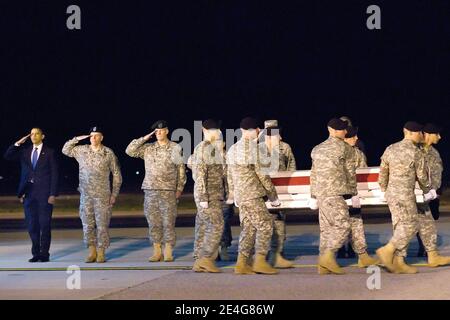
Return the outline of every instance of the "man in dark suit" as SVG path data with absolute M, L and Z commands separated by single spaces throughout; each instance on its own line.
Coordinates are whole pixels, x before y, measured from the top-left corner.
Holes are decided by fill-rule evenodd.
M 51 237 L 51 220 L 53 208 L 57 194 L 58 176 L 58 168 L 54 150 L 43 144 L 44 134 L 41 128 L 33 128 L 30 134 L 22 138 L 8 148 L 3 157 L 7 160 L 13 160 L 20 161 L 21 165 L 21 177 L 18 192 L 18 196 L 23 204 L 24 208 L 26 224 L 32 243 L 32 257 L 28 262 L 48 262 Z M 33 145 L 27 147 L 22 146 L 29 137 Z

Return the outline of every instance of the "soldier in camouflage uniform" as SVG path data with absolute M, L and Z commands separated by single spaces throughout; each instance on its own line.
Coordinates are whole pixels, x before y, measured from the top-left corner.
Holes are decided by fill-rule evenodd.
M 152 132 L 146 136 L 133 140 L 126 149 L 126 154 L 132 157 L 144 159 L 145 165 L 145 177 L 142 186 L 145 194 L 144 203 L 144 211 L 149 227 L 149 232 L 150 238 L 153 244 L 153 254 L 149 259 L 150 262 L 164 261 L 169 262 L 173 261 L 173 249 L 176 243 L 175 224 L 177 213 L 177 199 L 181 196 L 186 180 L 185 166 L 184 166 L 181 147 L 176 143 L 169 140 L 168 135 L 169 132 L 167 122 L 163 120 L 159 120 L 152 125 Z M 157 141 L 153 143 L 146 143 L 154 133 L 156 135 Z M 164 254 L 162 247 L 164 243 Z
M 316 199 L 319 209 L 320 239 L 320 254 L 318 264 L 318 268 L 319 274 L 326 274 L 330 273 L 339 274 L 343 274 L 344 272 L 337 263 L 335 257 L 336 251 L 344 244 L 348 237 L 351 229 L 348 207 L 345 199 L 351 198 L 354 205 L 360 201 L 357 195 L 355 167 L 353 162 L 354 156 L 354 151 L 348 144 L 344 142 L 347 126 L 346 122 L 336 118 L 328 121 L 328 130 L 330 135 L 328 139 L 315 147 L 311 152 L 312 164 L 310 177 L 311 195 L 312 200 Z
M 219 140 L 221 135 L 218 122 L 209 118 L 202 123 L 204 140 L 197 145 L 191 158 L 191 163 L 193 178 L 195 183 L 194 188 L 194 197 L 198 212 L 196 216 L 194 254 L 196 260 L 192 269 L 197 272 L 210 272 L 217 273 L 221 271 L 214 263 L 219 246 L 223 230 L 224 222 L 222 213 L 222 209 L 224 198 L 224 166 L 223 147 Z
M 277 120 L 268 120 L 264 121 L 265 133 L 264 141 L 259 143 L 259 149 L 262 166 L 273 169 L 271 172 L 288 171 L 296 171 L 296 162 L 290 145 L 282 141 L 280 135 L 280 128 Z M 282 254 L 286 237 L 286 222 L 285 213 L 281 211 L 271 211 L 274 222 L 274 227 L 271 245 L 270 262 L 276 268 L 292 268 L 294 263 L 284 258 Z
M 228 150 L 227 157 L 228 173 L 227 177 L 230 188 L 231 197 L 234 197 L 235 202 L 239 209 L 239 215 L 242 228 L 239 241 L 239 251 L 237 263 L 235 269 L 235 274 L 250 274 L 254 273 L 273 274 L 277 273 L 276 269 L 266 262 L 266 257 L 270 247 L 270 242 L 273 231 L 273 220 L 266 206 L 264 198 L 267 196 L 274 207 L 281 206 L 274 186 L 269 176 L 263 172 L 260 162 L 257 141 L 259 130 L 256 119 L 250 118 L 244 118 L 241 122 L 240 126 L 242 133 L 242 138 Z M 252 267 L 249 263 L 253 249 L 255 249 L 255 257 Z
M 418 238 L 425 248 L 428 258 L 428 266 L 435 267 L 450 264 L 450 257 L 440 256 L 437 250 L 437 230 L 434 217 L 430 208 L 430 204 L 434 202 L 439 202 L 439 197 L 437 199 L 418 204 L 419 222 L 419 231 L 417 235 Z M 441 138 L 440 135 L 441 128 L 434 124 L 428 124 L 423 128 L 424 136 L 424 140 L 420 147 L 423 155 L 425 157 L 427 169 L 429 173 L 430 188 L 433 190 L 437 190 L 437 195 L 439 195 L 442 181 L 443 163 L 439 153 L 433 146 L 433 144 L 437 144 Z
M 417 145 L 422 139 L 422 131 L 423 126 L 415 122 L 407 122 L 404 127 L 404 140 L 391 145 L 386 149 L 381 159 L 380 171 L 378 180 L 382 192 L 386 192 L 385 196 L 392 216 L 393 228 L 393 236 L 387 245 L 377 250 L 377 254 L 383 264 L 390 272 L 399 273 L 416 273 L 417 269 L 404 263 L 404 259 L 408 245 L 412 237 L 417 233 L 419 219 L 416 200 L 415 189 L 416 180 L 426 195 L 430 190 L 425 160 Z
M 349 209 L 351 231 L 350 232 L 351 245 L 358 256 L 358 266 L 362 268 L 377 264 L 377 260 L 369 256 L 367 252 L 367 243 L 365 237 L 364 227 L 362 218 L 360 205 L 356 204 L 356 206 Z M 365 154 L 357 147 L 358 135 L 357 137 L 358 127 L 347 127 L 347 133 L 344 140 L 353 148 L 354 160 L 355 169 L 365 167 L 367 167 L 367 160 Z
M 119 163 L 113 151 L 109 148 L 102 145 L 103 136 L 102 131 L 99 127 L 93 127 L 90 131 L 90 135 L 80 136 L 74 138 L 66 142 L 62 150 L 63 154 L 69 157 L 74 157 L 79 164 L 80 215 L 83 225 L 84 241 L 89 249 L 89 254 L 85 262 L 90 263 L 94 262 L 101 263 L 105 262 L 105 249 L 109 247 L 110 243 L 109 228 L 112 207 L 115 203 L 117 197 L 122 183 L 122 178 Z M 77 146 L 78 142 L 90 137 L 91 145 L 83 145 Z M 110 172 L 113 176 L 112 189 L 112 193 L 110 189 Z

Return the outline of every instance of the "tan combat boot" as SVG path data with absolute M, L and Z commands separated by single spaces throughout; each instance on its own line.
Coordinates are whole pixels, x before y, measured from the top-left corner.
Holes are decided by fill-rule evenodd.
M 219 249 L 217 249 L 213 254 L 211 257 L 212 260 L 215 261 L 216 261 L 219 256 Z
M 89 248 L 89 254 L 87 258 L 85 260 L 86 263 L 92 263 L 96 261 L 97 255 L 96 247 L 92 245 L 90 245 Z
M 99 263 L 104 263 L 106 261 L 105 258 L 105 249 L 103 248 L 97 248 L 97 255 L 96 262 Z
M 332 273 L 337 274 L 345 274 L 344 270 L 338 265 L 335 256 L 334 252 L 330 250 L 326 250 L 323 255 L 319 256 L 319 262 L 318 260 L 319 269 L 318 267 L 319 273 L 320 274 L 327 274 L 324 269 L 325 269 Z
M 269 264 L 266 260 L 266 256 L 263 254 L 256 254 L 255 257 L 254 264 L 253 262 L 252 270 L 257 273 L 266 274 L 276 274 L 279 272 Z
M 163 257 L 162 253 L 161 244 L 157 243 L 154 243 L 153 246 L 153 255 L 149 258 L 149 262 L 154 262 L 163 261 Z
M 204 257 L 198 260 L 198 266 L 200 269 L 204 269 L 206 272 L 215 273 L 220 273 L 221 271 L 215 264 L 213 259 L 211 258 Z
M 371 257 L 366 252 L 364 253 L 359 255 L 358 262 L 358 266 L 359 268 L 363 268 L 368 267 L 372 265 L 377 265 L 379 262 L 379 260 Z
M 255 274 L 249 264 L 247 264 L 247 258 L 241 254 L 239 252 L 236 265 L 234 271 L 235 274 Z
M 403 257 L 399 256 L 394 256 L 393 262 L 394 268 L 395 268 L 394 273 L 399 274 L 414 274 L 418 272 L 416 268 L 406 264 Z
M 199 265 L 199 260 L 201 259 L 196 259 L 193 266 L 192 270 L 195 272 L 206 272 L 206 270 L 200 268 Z
M 436 251 L 429 251 L 431 252 L 427 252 L 428 258 L 428 266 L 431 267 L 435 267 L 442 266 L 450 264 L 450 257 L 444 256 L 440 256 L 438 252 Z
M 281 269 L 292 268 L 294 267 L 294 263 L 293 262 L 286 259 L 279 253 L 275 253 L 273 258 L 272 259 L 272 263 L 274 267 L 274 268 Z
M 394 272 L 395 268 L 393 264 L 394 254 L 394 253 L 396 249 L 393 244 L 389 242 L 388 244 L 376 250 L 376 253 L 381 263 L 389 270 L 387 271 Z
M 166 262 L 170 262 L 174 261 L 174 259 L 172 253 L 173 252 L 172 247 L 170 244 L 165 244 L 164 251 L 164 261 Z

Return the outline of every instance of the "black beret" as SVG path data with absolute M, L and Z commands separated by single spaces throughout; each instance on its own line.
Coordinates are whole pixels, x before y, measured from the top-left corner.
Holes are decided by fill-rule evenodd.
M 435 124 L 432 123 L 428 123 L 424 126 L 423 131 L 423 132 L 431 134 L 438 134 L 442 131 L 442 127 L 439 126 Z
M 208 119 L 204 121 L 203 120 L 202 127 L 208 130 L 211 129 L 220 129 L 220 122 L 213 119 Z
M 255 129 L 259 127 L 258 125 L 258 121 L 254 118 L 250 117 L 245 117 L 247 118 L 242 119 L 240 123 L 240 128 L 245 129 L 243 130 Z
M 348 125 L 348 123 L 347 122 L 337 118 L 333 118 L 328 122 L 327 126 L 332 128 L 336 130 L 343 130 L 347 129 Z
M 404 129 L 406 129 L 412 132 L 417 132 L 422 131 L 423 127 L 424 126 L 414 121 L 409 121 L 404 125 Z
M 90 128 L 89 133 L 102 133 L 103 135 L 103 129 L 101 127 L 97 126 L 94 126 Z
M 358 127 L 355 127 L 351 126 L 347 128 L 347 132 L 345 136 L 345 138 L 351 138 L 357 135 L 358 133 Z
M 164 120 L 160 120 L 156 121 L 151 127 L 151 130 L 167 128 L 168 127 L 168 123 Z

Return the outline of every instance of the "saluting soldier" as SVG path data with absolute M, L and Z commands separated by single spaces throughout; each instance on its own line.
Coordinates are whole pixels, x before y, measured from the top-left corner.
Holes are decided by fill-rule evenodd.
M 149 259 L 150 262 L 164 261 L 169 262 L 173 261 L 173 249 L 176 243 L 175 223 L 177 214 L 177 200 L 181 195 L 186 182 L 185 166 L 183 162 L 182 153 L 182 149 L 177 143 L 170 141 L 168 137 L 169 131 L 167 122 L 163 120 L 158 120 L 151 127 L 152 132 L 143 137 L 133 140 L 126 149 L 126 154 L 132 157 L 144 159 L 145 165 L 145 175 L 142 187 L 145 193 L 144 206 L 144 213 L 149 225 L 149 232 L 150 238 L 153 244 L 153 254 Z M 152 143 L 147 143 L 154 134 L 156 137 L 157 141 Z M 162 248 L 164 244 L 164 253 Z
M 62 150 L 63 155 L 75 158 L 79 164 L 80 215 L 83 227 L 84 241 L 89 249 L 89 254 L 85 261 L 86 263 L 90 263 L 94 262 L 101 263 L 105 262 L 105 250 L 109 247 L 110 243 L 109 227 L 112 211 L 112 207 L 115 203 L 122 183 L 122 179 L 119 162 L 113 151 L 102 144 L 104 136 L 103 131 L 100 127 L 95 126 L 90 129 L 90 134 L 76 137 L 66 142 Z M 76 145 L 81 141 L 90 137 L 90 145 Z M 110 174 L 112 174 L 112 192 L 110 184 Z

